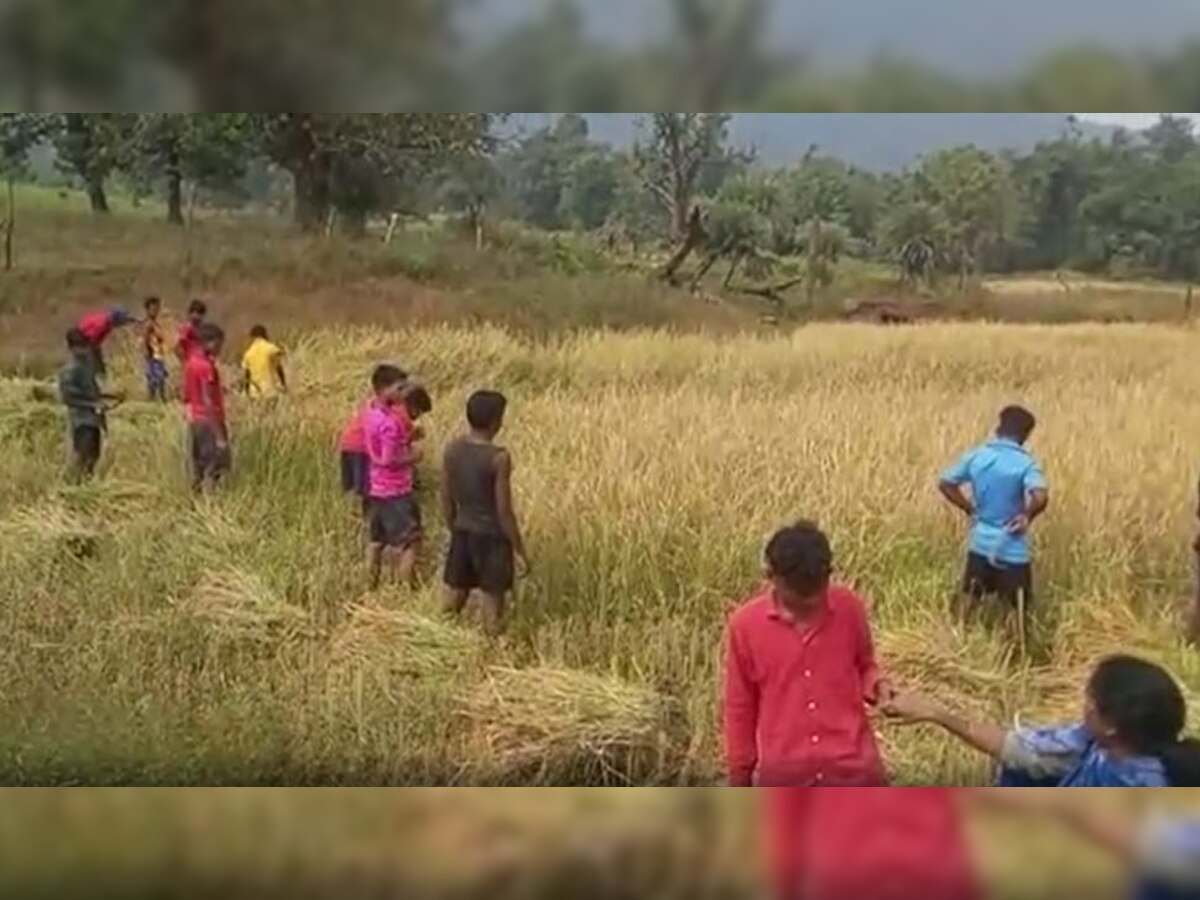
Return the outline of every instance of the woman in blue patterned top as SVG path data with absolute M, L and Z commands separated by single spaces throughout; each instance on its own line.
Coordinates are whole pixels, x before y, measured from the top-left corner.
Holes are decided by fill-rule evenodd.
M 1009 729 L 995 724 L 973 722 L 944 708 L 931 699 L 916 693 L 900 691 L 884 709 L 888 714 L 905 721 L 934 723 L 1000 762 L 998 786 L 1049 787 L 1145 787 L 1200 786 L 1200 744 L 1182 735 L 1186 720 L 1186 704 L 1179 686 L 1164 669 L 1147 661 L 1127 656 L 1113 656 L 1102 661 L 1093 672 L 1086 688 L 1083 722 L 1062 727 Z

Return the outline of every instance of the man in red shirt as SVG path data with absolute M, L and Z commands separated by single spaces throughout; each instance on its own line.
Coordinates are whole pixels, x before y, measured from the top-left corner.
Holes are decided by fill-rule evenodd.
M 230 467 L 229 439 L 218 359 L 224 342 L 224 333 L 218 326 L 205 322 L 198 330 L 199 350 L 188 357 L 184 367 L 183 378 L 184 401 L 187 409 L 193 476 L 193 490 L 198 494 L 207 483 L 215 487 Z
M 826 536 L 812 522 L 800 522 L 776 533 L 766 548 L 767 589 L 737 610 L 728 626 L 724 678 L 724 725 L 729 784 L 733 786 L 884 786 L 887 778 L 866 707 L 890 696 L 890 689 L 880 678 L 863 601 L 847 588 L 831 585 L 832 553 Z
M 89 342 L 92 348 L 93 365 L 97 376 L 102 377 L 106 375 L 106 366 L 101 347 L 114 330 L 137 322 L 136 318 L 120 307 L 85 314 L 77 323 L 77 328 Z
M 199 300 L 194 300 L 189 304 L 186 320 L 180 328 L 178 334 L 175 349 L 176 355 L 182 362 L 186 362 L 192 354 L 200 349 L 200 342 L 199 338 L 200 330 L 205 323 L 207 312 L 206 304 Z

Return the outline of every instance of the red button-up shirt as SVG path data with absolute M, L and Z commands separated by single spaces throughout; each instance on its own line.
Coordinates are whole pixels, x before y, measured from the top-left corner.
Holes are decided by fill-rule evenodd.
M 797 788 L 778 788 L 765 792 L 766 853 L 776 900 L 976 900 L 982 896 L 954 788 L 867 788 L 825 791 Z
M 724 681 L 724 723 L 728 775 L 731 786 L 871 786 L 887 784 L 884 768 L 865 704 L 875 702 L 880 678 L 863 600 L 846 588 L 831 585 L 819 610 L 808 621 L 798 622 L 776 600 L 771 589 L 749 601 L 734 614 L 728 626 Z

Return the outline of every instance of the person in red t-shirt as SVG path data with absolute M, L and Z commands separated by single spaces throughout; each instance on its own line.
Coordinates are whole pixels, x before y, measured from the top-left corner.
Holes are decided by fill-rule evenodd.
M 207 483 L 215 487 L 230 468 L 229 436 L 218 360 L 224 341 L 224 331 L 214 324 L 204 323 L 198 331 L 199 350 L 188 357 L 184 367 L 183 378 L 184 401 L 187 409 L 193 476 L 193 490 L 199 494 Z
M 730 786 L 885 786 L 886 774 L 866 706 L 891 698 L 891 688 L 880 678 L 863 600 L 847 588 L 831 585 L 832 553 L 826 536 L 812 522 L 800 522 L 775 533 L 765 549 L 768 588 L 736 610 L 728 625 L 724 677 L 724 737 Z
M 120 307 L 93 312 L 81 317 L 77 324 L 78 331 L 83 334 L 91 345 L 93 364 L 97 377 L 106 376 L 106 365 L 102 350 L 103 344 L 114 330 L 138 322 L 136 318 Z
M 175 352 L 180 361 L 186 363 L 192 354 L 200 349 L 200 342 L 199 338 L 200 330 L 205 323 L 208 310 L 206 304 L 199 300 L 194 300 L 189 304 L 186 320 L 179 329 L 175 348 Z

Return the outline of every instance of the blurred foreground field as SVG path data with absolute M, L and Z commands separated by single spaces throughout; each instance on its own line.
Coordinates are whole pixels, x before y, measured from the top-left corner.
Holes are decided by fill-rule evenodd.
M 488 327 L 312 331 L 291 345 L 294 394 L 273 410 L 234 406 L 235 477 L 219 498 L 194 507 L 187 493 L 180 412 L 132 402 L 115 414 L 103 479 L 82 489 L 62 486 L 63 424 L 58 408 L 30 401 L 32 381 L 0 381 L 0 782 L 15 784 L 703 784 L 721 777 L 717 684 L 722 626 L 733 605 L 755 588 L 762 544 L 776 526 L 803 515 L 817 518 L 831 533 L 841 575 L 871 597 L 880 656 L 896 678 L 995 719 L 1052 722 L 1077 716 L 1084 674 L 1100 655 L 1122 649 L 1161 660 L 1182 680 L 1197 711 L 1200 663 L 1179 641 L 1178 609 L 1187 594 L 1200 400 L 1194 332 L 1158 326 L 1035 327 L 947 324 L 894 329 L 819 324 L 774 337 L 585 332 L 539 340 Z M 345 416 L 362 400 L 370 367 L 380 360 L 398 360 L 429 383 L 437 404 L 429 425 L 431 455 L 459 429 L 462 403 L 470 389 L 497 386 L 512 398 L 507 440 L 517 460 L 518 506 L 527 523 L 535 573 L 519 590 L 510 636 L 499 648 L 437 618 L 436 586 L 443 536 L 435 508 L 436 471 L 421 473 L 431 545 L 428 591 L 363 594 L 354 507 L 337 494 L 334 441 Z M 1032 443 L 1052 482 L 1053 508 L 1037 529 L 1039 598 L 1027 655 L 988 631 L 951 628 L 945 610 L 960 573 L 962 525 L 939 504 L 932 485 L 943 465 L 990 430 L 996 410 L 1014 399 L 1028 403 L 1042 421 Z M 880 726 L 887 760 L 899 784 L 983 784 L 989 771 L 979 758 L 931 731 Z M 118 384 L 137 392 L 133 353 L 116 354 Z
M 0 889 L 6 896 L 177 897 L 245 897 L 566 898 L 751 898 L 763 896 L 764 876 L 757 807 L 761 794 L 714 790 L 544 790 L 520 794 L 492 790 L 418 791 L 86 790 L 1 792 L 0 797 Z M 1124 897 L 1126 876 L 1116 864 L 1048 822 L 975 815 L 969 821 L 972 845 L 989 898 L 1020 900 L 1059 896 Z M 1145 793 L 1091 791 L 1089 802 L 1136 815 L 1147 810 Z M 1200 796 L 1190 791 L 1155 792 L 1148 809 L 1194 812 Z

